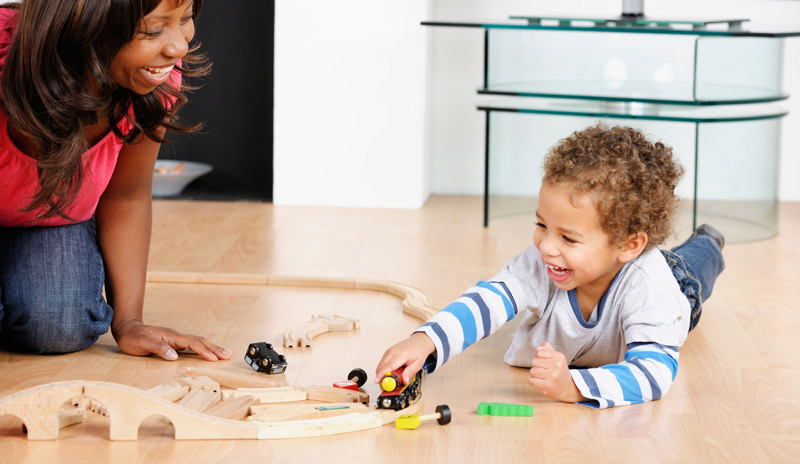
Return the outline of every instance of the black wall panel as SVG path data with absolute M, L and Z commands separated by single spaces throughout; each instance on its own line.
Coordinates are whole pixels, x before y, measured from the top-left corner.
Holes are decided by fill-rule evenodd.
M 202 88 L 189 95 L 189 101 L 180 111 L 181 118 L 189 122 L 205 122 L 202 131 L 187 135 L 172 135 L 173 143 L 162 145 L 160 159 L 177 159 L 209 163 L 215 170 L 190 184 L 181 197 L 188 198 L 231 200 L 244 199 L 268 201 L 272 199 L 273 159 L 273 106 L 274 0 L 206 0 L 196 24 L 196 38 L 213 63 L 212 74 L 201 80 Z

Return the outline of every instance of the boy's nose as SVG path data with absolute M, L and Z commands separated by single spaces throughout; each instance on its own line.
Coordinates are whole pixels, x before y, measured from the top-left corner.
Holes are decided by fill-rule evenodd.
M 547 238 L 542 239 L 539 245 L 539 250 L 541 255 L 546 256 L 558 256 L 558 249 L 555 244 L 554 240 Z

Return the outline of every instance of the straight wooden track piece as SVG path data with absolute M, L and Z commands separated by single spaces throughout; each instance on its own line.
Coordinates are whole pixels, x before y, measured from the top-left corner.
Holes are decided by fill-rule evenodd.
M 207 376 L 219 383 L 223 387 L 236 389 L 237 388 L 269 388 L 286 386 L 287 384 L 282 374 L 270 376 L 273 379 L 268 379 L 263 375 L 250 375 L 221 370 L 193 367 L 186 367 L 186 375 L 190 377 Z
M 341 388 L 321 386 L 304 387 L 308 400 L 321 401 L 331 403 L 341 403 L 345 402 L 362 403 L 366 404 L 369 403 L 369 395 L 363 392 Z
M 190 390 L 188 394 L 176 403 L 179 406 L 200 412 L 204 412 L 213 407 L 221 401 L 221 393 L 218 391 L 212 391 L 197 389 L 193 390 Z
M 237 398 L 233 398 L 225 401 L 220 402 L 205 411 L 206 414 L 227 419 L 238 420 L 243 420 L 248 416 L 251 405 L 252 406 L 259 403 L 258 398 L 250 395 L 246 395 Z
M 274 407 L 274 405 L 260 405 L 251 407 L 250 411 L 251 415 L 246 418 L 250 421 L 271 422 L 317 419 L 349 414 L 369 412 L 370 408 L 366 405 L 359 403 L 350 403 L 335 405 L 314 404 L 312 405 L 308 404 L 285 407 L 285 405 L 279 405 L 282 407 Z
M 221 391 L 221 387 L 220 383 L 207 376 L 187 377 L 189 376 L 179 379 L 179 383 L 183 384 L 189 387 L 189 391 L 199 390 L 210 391 L 214 391 L 218 392 Z
M 189 385 L 182 385 L 178 383 L 170 383 L 172 384 L 160 385 L 147 390 L 149 393 L 162 398 L 168 401 L 175 402 L 179 401 L 182 398 L 189 392 Z
M 305 402 L 303 403 L 263 403 L 251 406 L 250 411 L 252 415 L 269 414 L 275 412 L 308 412 L 316 410 L 331 409 L 337 409 L 341 408 L 364 412 L 371 407 L 362 403 L 354 403 L 350 402 L 342 403 L 323 403 L 325 402 L 311 403 Z
M 148 271 L 147 276 L 147 282 L 186 284 L 205 284 L 228 285 L 269 285 L 269 277 L 264 275 L 255 274 L 225 273 L 212 273 L 214 274 L 195 272 L 176 272 Z
M 279 403 L 303 401 L 308 399 L 306 391 L 302 389 L 291 387 L 278 387 L 276 388 L 239 388 L 230 393 L 231 398 L 238 398 L 244 396 L 252 396 L 258 398 L 261 403 Z

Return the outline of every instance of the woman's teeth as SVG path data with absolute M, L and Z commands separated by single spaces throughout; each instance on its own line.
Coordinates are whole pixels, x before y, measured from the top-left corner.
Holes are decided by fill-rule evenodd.
M 167 67 L 154 68 L 150 67 L 144 67 L 144 70 L 149 73 L 155 76 L 162 76 L 171 71 L 174 67 L 175 66 L 169 66 Z

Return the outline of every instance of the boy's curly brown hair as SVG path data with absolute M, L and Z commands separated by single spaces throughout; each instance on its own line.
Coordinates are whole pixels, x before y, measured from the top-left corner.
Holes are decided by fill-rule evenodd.
M 620 244 L 631 235 L 642 232 L 648 235 L 647 249 L 663 243 L 671 236 L 674 217 L 680 203 L 674 191 L 685 170 L 673 158 L 672 148 L 659 142 L 652 143 L 638 130 L 628 127 L 608 127 L 602 123 L 584 130 L 575 132 L 552 147 L 544 161 L 544 182 L 555 183 L 568 182 L 575 187 L 574 196 L 589 194 L 597 209 L 601 227 L 608 235 L 610 244 Z

